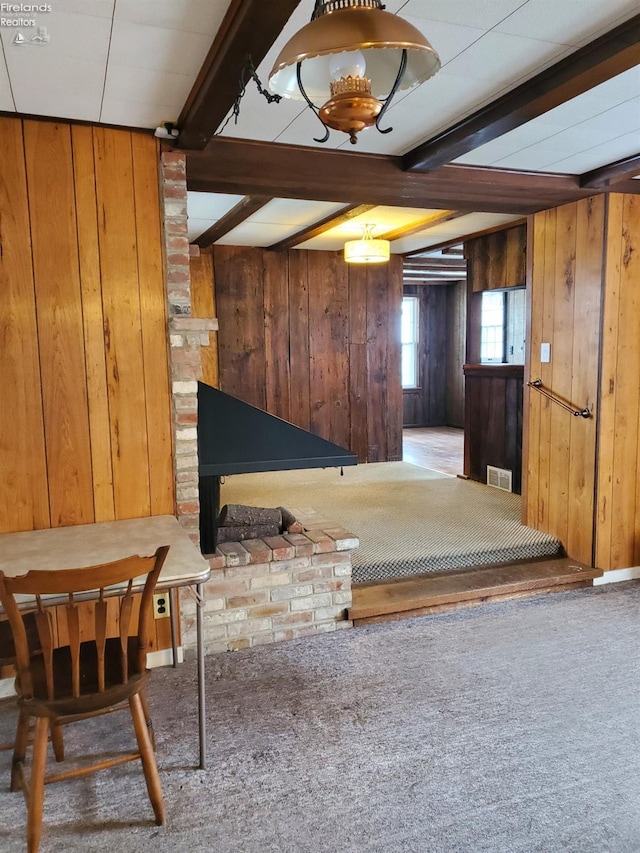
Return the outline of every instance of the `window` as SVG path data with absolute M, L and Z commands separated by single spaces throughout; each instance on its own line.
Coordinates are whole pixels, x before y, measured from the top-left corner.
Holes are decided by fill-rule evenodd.
M 484 291 L 482 295 L 481 319 L 480 362 L 496 362 L 501 363 L 505 361 L 505 292 Z
M 402 388 L 417 388 L 419 384 L 418 358 L 419 302 L 417 296 L 404 296 L 402 302 L 401 330 L 402 364 Z

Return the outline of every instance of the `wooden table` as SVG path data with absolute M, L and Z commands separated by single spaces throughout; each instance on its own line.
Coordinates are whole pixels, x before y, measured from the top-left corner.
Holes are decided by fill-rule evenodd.
M 183 586 L 194 587 L 197 607 L 198 715 L 199 719 L 199 768 L 206 769 L 206 738 L 204 672 L 204 646 L 203 631 L 204 583 L 210 575 L 210 567 L 174 516 L 154 516 L 154 517 L 107 522 L 5 534 L 0 534 L 0 568 L 5 574 L 14 576 L 24 574 L 32 569 L 51 570 L 84 567 L 113 561 L 131 555 L 152 555 L 160 545 L 169 545 L 170 549 L 160 575 L 157 589 L 173 589 Z M 177 642 L 176 608 L 171 606 L 173 665 L 177 664 Z

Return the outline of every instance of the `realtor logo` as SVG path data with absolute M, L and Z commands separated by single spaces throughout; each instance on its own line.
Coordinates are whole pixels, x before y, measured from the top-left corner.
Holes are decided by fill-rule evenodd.
M 24 45 L 30 45 L 39 46 L 47 44 L 50 42 L 50 36 L 47 31 L 46 27 L 39 27 L 36 34 L 27 39 L 19 30 L 12 39 L 12 44 L 21 46 Z

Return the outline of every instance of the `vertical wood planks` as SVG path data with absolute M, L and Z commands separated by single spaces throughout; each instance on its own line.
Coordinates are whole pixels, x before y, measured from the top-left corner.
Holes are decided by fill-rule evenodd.
M 94 133 L 96 180 L 99 217 L 99 235 L 109 402 L 113 459 L 114 498 L 116 519 L 150 515 L 151 510 L 148 439 L 147 435 L 145 386 L 141 328 L 142 324 L 139 286 L 131 134 L 124 131 L 114 131 L 96 127 Z
M 570 398 L 577 408 L 587 407 L 592 409 L 592 417 L 588 420 L 573 417 L 570 422 L 567 533 L 565 546 L 568 553 L 578 560 L 590 564 L 593 558 L 593 525 L 587 522 L 594 517 L 595 483 L 592 465 L 585 462 L 596 459 L 596 430 L 598 414 L 598 383 L 600 324 L 601 308 L 605 197 L 597 196 L 579 203 L 577 207 L 575 279 L 576 284 L 573 325 L 574 329 L 570 391 Z
M 640 300 L 636 292 L 640 273 L 640 208 L 635 196 L 609 195 L 603 328 L 604 336 L 602 357 L 599 456 L 596 532 L 596 564 L 607 569 L 636 565 L 640 558 L 640 509 L 638 480 L 640 467 L 638 410 L 640 406 L 640 392 L 638 378 L 640 371 L 640 339 L 638 333 L 640 321 Z
M 392 255 L 386 269 L 388 306 L 387 353 L 387 375 L 386 450 L 385 461 L 402 460 L 402 413 L 403 403 L 401 371 L 401 319 L 403 272 L 403 260 L 401 256 Z M 380 273 L 384 275 L 384 269 Z
M 252 405 L 265 410 L 266 403 L 265 380 L 265 342 L 262 251 L 258 249 L 239 247 L 216 246 L 214 250 L 214 277 L 216 285 L 216 297 L 221 321 L 218 335 L 220 366 L 220 384 L 223 391 L 236 395 Z
M 151 515 L 173 514 L 175 505 L 172 454 L 171 404 L 167 390 L 169 382 L 169 360 L 167 348 L 167 303 L 164 284 L 160 208 L 157 164 L 159 155 L 157 141 L 152 137 L 140 134 L 131 134 L 137 259 L 140 307 L 149 476 L 150 510 Z
M 105 349 L 98 235 L 96 189 L 92 128 L 85 126 L 73 126 L 72 130 L 73 158 L 77 220 L 77 234 L 85 350 L 85 362 L 89 424 L 91 439 L 91 465 L 95 522 L 114 520 L 115 514 L 113 488 L 112 457 L 109 404 L 107 390 Z
M 265 348 L 265 372 L 266 410 L 286 420 L 291 419 L 289 359 L 283 358 L 283 353 L 289 352 L 289 317 L 286 309 L 288 292 L 288 254 L 283 252 L 264 252 L 263 257 Z
M 214 319 L 216 315 L 213 273 L 213 260 L 211 252 L 201 252 L 199 256 L 190 259 L 191 292 L 192 304 L 192 315 L 197 318 L 206 319 Z M 202 381 L 213 387 L 219 387 L 219 373 L 217 332 L 209 332 L 209 346 L 201 346 L 202 374 Z
M 93 490 L 86 381 L 82 305 L 81 300 L 73 168 L 70 126 L 65 124 L 28 121 L 23 124 L 38 329 L 45 437 L 49 486 L 50 522 L 53 527 L 94 522 Z
M 0 338 L 2 349 L 0 360 L 0 384 L 4 404 L 0 408 L 0 469 L 2 473 L 2 488 L 0 492 L 0 533 L 49 527 L 50 523 L 37 329 L 22 126 L 20 120 L 5 118 L 0 121 L 0 141 L 5 167 L 0 170 L 0 276 Z
M 289 272 L 288 287 L 289 348 L 290 379 L 291 383 L 290 408 L 292 423 L 304 429 L 310 429 L 310 371 L 309 348 L 309 299 L 308 252 L 297 250 L 288 251 L 288 268 Z
M 281 253 L 235 247 L 215 246 L 213 251 L 220 348 L 221 389 L 354 451 L 361 461 L 376 461 L 401 457 L 402 425 L 399 320 L 402 286 L 402 259 L 394 257 L 389 264 L 375 270 L 347 266 L 337 253 L 297 250 Z M 264 396 L 264 403 L 257 402 L 258 388 Z

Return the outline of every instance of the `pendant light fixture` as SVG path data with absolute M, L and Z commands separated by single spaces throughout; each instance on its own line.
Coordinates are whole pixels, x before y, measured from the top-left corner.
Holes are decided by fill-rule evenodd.
M 363 234 L 361 239 L 348 241 L 344 244 L 344 259 L 347 263 L 370 264 L 389 262 L 390 257 L 390 241 L 383 239 L 374 239 L 373 234 L 374 224 L 365 224 L 363 227 Z
M 383 10 L 381 0 L 316 0 L 311 22 L 298 31 L 282 49 L 269 76 L 270 90 L 283 97 L 305 101 L 318 117 L 325 129 L 325 136 L 314 141 L 327 142 L 331 128 L 348 134 L 353 145 L 357 142 L 357 134 L 365 128 L 375 126 L 382 133 L 389 133 L 392 128 L 381 129 L 380 122 L 397 91 L 405 91 L 418 85 L 434 75 L 440 69 L 440 58 L 428 41 L 415 27 L 396 15 Z

